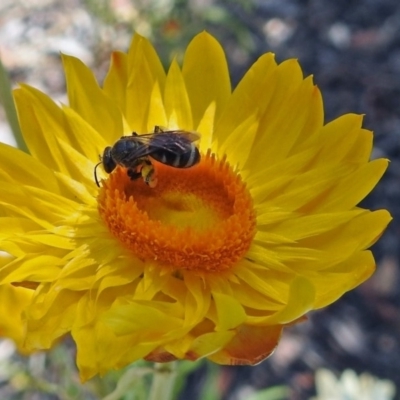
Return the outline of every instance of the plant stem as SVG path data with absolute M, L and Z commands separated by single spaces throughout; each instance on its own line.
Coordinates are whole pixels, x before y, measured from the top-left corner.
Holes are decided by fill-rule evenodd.
M 177 373 L 176 371 L 177 367 L 176 362 L 169 362 L 171 363 L 159 364 L 155 364 L 153 378 L 150 392 L 148 400 L 172 400 Z

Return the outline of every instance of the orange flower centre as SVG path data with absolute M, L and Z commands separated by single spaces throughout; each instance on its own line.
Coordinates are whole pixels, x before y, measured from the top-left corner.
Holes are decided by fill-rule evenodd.
M 228 269 L 244 256 L 248 249 L 254 236 L 256 219 L 251 196 L 240 176 L 229 165 L 224 159 L 218 161 L 214 155 L 208 154 L 203 156 L 199 164 L 187 169 L 180 169 L 153 162 L 158 178 L 157 187 L 151 188 L 140 179 L 133 181 L 128 177 L 126 169 L 118 167 L 103 184 L 98 198 L 99 212 L 112 234 L 139 258 L 145 261 L 151 261 L 175 270 L 181 269 L 209 271 L 219 271 Z

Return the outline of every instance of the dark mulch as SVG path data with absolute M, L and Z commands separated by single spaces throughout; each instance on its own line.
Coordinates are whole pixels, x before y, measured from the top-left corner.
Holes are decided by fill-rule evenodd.
M 389 170 L 374 192 L 363 202 L 363 206 L 373 209 L 385 208 L 390 210 L 394 219 L 389 228 L 379 242 L 373 248 L 378 264 L 377 272 L 370 280 L 357 289 L 345 295 L 336 303 L 325 309 L 312 314 L 309 321 L 299 326 L 288 329 L 275 354 L 258 366 L 225 368 L 224 377 L 229 384 L 224 399 L 238 399 L 237 393 L 250 384 L 260 388 L 279 383 L 289 384 L 292 390 L 291 400 L 305 400 L 314 394 L 313 376 L 316 369 L 325 367 L 338 372 L 350 367 L 359 373 L 367 371 L 378 377 L 392 380 L 400 389 L 400 281 L 399 277 L 400 235 L 400 2 L 396 0 L 316 0 L 304 1 L 276 0 L 260 1 L 250 20 L 238 6 L 234 11 L 245 23 L 250 24 L 257 45 L 253 53 L 255 59 L 259 54 L 273 50 L 280 61 L 291 57 L 298 58 L 307 76 L 312 73 L 323 94 L 327 121 L 349 112 L 365 114 L 365 128 L 375 131 L 375 144 L 374 157 L 385 157 L 391 160 Z M 276 28 L 288 26 L 292 31 L 290 37 L 279 43 L 265 37 L 265 22 L 275 20 Z M 239 77 L 253 60 L 244 65 L 236 66 L 235 79 Z

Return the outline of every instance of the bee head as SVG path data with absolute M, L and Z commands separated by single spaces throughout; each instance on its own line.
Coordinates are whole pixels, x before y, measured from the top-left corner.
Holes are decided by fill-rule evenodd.
M 111 149 L 113 149 L 109 146 L 104 149 L 103 154 L 101 157 L 101 162 L 97 163 L 94 169 L 94 175 L 95 181 L 98 187 L 100 187 L 100 185 L 97 176 L 97 168 L 101 163 L 106 173 L 111 173 L 116 167 L 116 163 L 112 157 L 111 153 Z
M 101 162 L 106 173 L 111 173 L 116 167 L 116 163 L 112 157 L 111 150 L 113 149 L 109 146 L 105 148 L 101 159 Z

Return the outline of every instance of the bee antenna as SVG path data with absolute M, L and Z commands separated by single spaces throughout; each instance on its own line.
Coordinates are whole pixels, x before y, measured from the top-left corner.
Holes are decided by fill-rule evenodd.
M 101 163 L 102 165 L 102 161 L 101 161 L 95 165 L 94 171 L 94 175 L 95 181 L 97 186 L 100 187 L 100 186 L 97 176 L 97 168 Z

